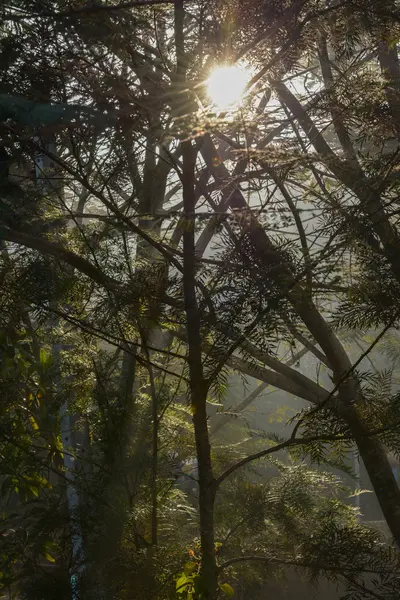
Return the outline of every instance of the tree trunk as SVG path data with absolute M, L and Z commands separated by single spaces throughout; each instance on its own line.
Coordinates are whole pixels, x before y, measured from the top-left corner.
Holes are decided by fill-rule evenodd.
M 341 110 L 337 107 L 338 105 L 336 97 L 335 82 L 329 58 L 326 33 L 322 33 L 319 41 L 318 52 L 321 69 L 325 87 L 330 93 L 330 110 L 332 118 L 332 123 L 336 134 L 343 150 L 344 155 L 350 163 L 354 165 L 355 169 L 359 169 L 358 159 L 347 128 L 345 124 Z
M 188 347 L 188 358 L 191 400 L 199 478 L 199 505 L 201 552 L 201 580 L 202 596 L 206 600 L 215 600 L 217 593 L 217 570 L 214 535 L 214 516 L 215 482 L 212 469 L 206 406 L 208 387 L 203 370 L 201 346 L 201 322 L 196 293 L 195 221 L 193 217 L 196 203 L 196 190 L 195 169 L 197 152 L 191 140 L 186 140 L 183 133 L 182 150 L 183 172 L 181 178 L 182 185 L 185 225 L 183 233 L 183 285 Z M 186 79 L 184 44 L 184 13 L 183 0 L 177 0 L 175 4 L 175 37 L 177 57 L 177 73 L 179 85 L 183 85 Z
M 350 373 L 352 365 L 342 345 L 326 321 L 310 301 L 299 296 L 295 308 L 326 355 L 332 369 L 334 382 L 338 384 L 346 373 L 349 374 L 338 388 L 339 401 L 333 409 L 348 425 L 356 443 L 383 513 L 396 543 L 400 548 L 400 492 L 388 460 L 386 451 L 379 440 L 375 437 L 370 435 L 358 408 L 363 400 L 358 382 L 354 375 Z
M 344 378 L 338 390 L 340 402 L 330 408 L 348 424 L 355 439 L 380 505 L 397 545 L 400 546 L 400 523 L 398 523 L 400 512 L 400 491 L 395 480 L 384 449 L 378 440 L 369 436 L 367 430 L 357 409 L 357 404 L 363 401 L 357 380 L 351 372 L 351 363 L 341 343 L 333 331 L 299 283 L 293 280 L 292 274 L 266 233 L 254 218 L 252 220 L 248 233 L 261 261 L 273 261 L 273 266 L 270 270 L 270 276 L 275 278 L 280 287 L 282 296 L 286 294 L 295 310 L 323 351 L 332 370 L 334 383 L 338 383 Z M 218 158 L 218 154 L 209 136 L 206 135 L 200 148 L 204 159 L 216 181 L 221 184 L 221 189 L 226 189 L 230 174 Z M 238 187 L 229 189 L 229 205 L 235 209 L 248 210 L 247 203 Z
M 378 439 L 358 433 L 357 422 L 357 418 L 351 425 L 358 449 L 363 461 L 380 506 L 391 533 L 398 547 L 400 547 L 400 492 L 388 460 L 387 454 L 384 448 Z M 350 425 L 351 418 L 347 421 Z
M 197 301 L 195 283 L 195 243 L 193 214 L 195 207 L 195 166 L 196 152 L 190 141 L 182 142 L 183 166 L 183 195 L 185 216 L 189 225 L 184 228 L 183 239 L 184 266 L 183 283 L 185 308 L 187 323 L 188 355 L 190 378 L 190 393 L 192 409 L 199 477 L 199 505 L 201 549 L 201 574 L 204 597 L 209 600 L 214 599 L 217 589 L 217 572 L 214 533 L 214 514 L 215 482 L 213 477 L 207 418 L 206 405 L 208 386 L 204 378 L 201 349 L 201 324 Z
M 379 41 L 378 39 L 378 58 L 382 74 L 386 80 L 385 93 L 389 105 L 394 127 L 399 141 L 400 141 L 400 63 L 398 55 L 398 48 L 396 44 L 391 43 L 391 33 L 388 29 Z

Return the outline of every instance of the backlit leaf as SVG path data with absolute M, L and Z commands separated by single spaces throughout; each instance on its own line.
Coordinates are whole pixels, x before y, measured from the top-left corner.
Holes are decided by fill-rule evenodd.
M 220 588 L 227 597 L 231 598 L 233 597 L 235 593 L 234 590 L 229 584 L 225 583 L 223 584 L 219 584 L 219 586 Z

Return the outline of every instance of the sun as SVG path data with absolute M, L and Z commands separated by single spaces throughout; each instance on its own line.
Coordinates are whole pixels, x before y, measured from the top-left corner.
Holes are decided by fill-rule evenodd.
M 208 95 L 212 103 L 219 109 L 230 109 L 238 107 L 241 101 L 250 77 L 249 72 L 240 66 L 232 65 L 225 65 L 217 68 L 212 72 L 206 83 L 207 87 Z

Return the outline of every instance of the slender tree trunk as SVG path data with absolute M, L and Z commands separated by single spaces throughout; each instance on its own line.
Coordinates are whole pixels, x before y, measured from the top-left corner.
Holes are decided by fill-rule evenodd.
M 385 519 L 396 544 L 400 548 L 400 492 L 388 460 L 386 450 L 378 439 L 365 435 L 365 428 L 362 422 L 358 416 L 348 415 L 347 421 L 351 428 L 361 457 L 363 461 L 373 488 Z
M 146 358 L 148 362 L 148 371 L 150 383 L 152 415 L 152 444 L 150 485 L 151 491 L 151 545 L 153 549 L 157 545 L 158 541 L 158 500 L 157 487 L 158 465 L 158 431 L 159 427 L 158 406 L 158 399 L 155 382 L 153 369 L 150 363 L 150 355 L 144 335 L 142 337 L 142 341 L 144 348 Z
M 398 53 L 398 48 L 397 44 L 393 43 L 393 32 L 387 24 L 378 42 L 378 58 L 382 74 L 386 80 L 385 93 L 389 105 L 394 126 L 398 140 L 400 141 L 400 63 Z M 389 11 L 395 11 L 395 2 L 390 0 L 386 3 Z
M 215 482 L 213 476 L 207 419 L 206 404 L 208 387 L 204 377 L 201 350 L 201 325 L 196 294 L 195 281 L 195 251 L 194 220 L 192 216 L 195 208 L 195 178 L 194 173 L 196 153 L 190 141 L 182 142 L 183 158 L 183 186 L 184 212 L 190 226 L 185 227 L 183 235 L 184 268 L 183 281 L 185 309 L 187 322 L 188 358 L 190 377 L 190 391 L 199 475 L 199 497 L 200 531 L 202 560 L 201 569 L 204 597 L 211 600 L 215 595 L 217 587 L 217 574 L 214 533 L 214 514 Z
M 128 351 L 124 351 L 123 355 L 121 373 L 121 398 L 125 409 L 127 413 L 131 413 L 133 400 L 133 388 L 135 379 L 136 363 L 136 355 L 135 357 L 136 348 L 132 345 Z
M 337 102 L 334 77 L 329 59 L 327 40 L 327 36 L 323 32 L 319 41 L 318 52 L 321 70 L 326 90 L 330 91 L 330 110 L 334 129 L 343 150 L 345 156 L 349 162 L 353 164 L 355 169 L 359 169 L 359 166 L 356 153 L 347 128 L 343 120 L 342 112 L 337 106 Z
M 195 276 L 196 269 L 194 213 L 196 204 L 195 177 L 195 168 L 197 152 L 191 140 L 181 141 L 183 166 L 182 181 L 185 225 L 183 235 L 183 285 L 188 345 L 188 358 L 190 385 L 190 390 L 199 478 L 199 503 L 201 554 L 201 575 L 202 597 L 208 600 L 213 600 L 217 593 L 217 570 L 214 535 L 214 516 L 215 482 L 212 469 L 206 406 L 208 387 L 203 370 L 201 347 L 201 321 L 197 299 Z M 184 45 L 184 15 L 183 0 L 177 0 L 175 4 L 175 34 L 177 58 L 177 72 L 179 84 L 184 84 L 186 77 Z
M 152 546 L 156 546 L 158 542 L 158 506 L 157 483 L 158 459 L 158 420 L 157 401 L 157 397 L 153 394 L 152 403 L 152 424 L 153 428 L 152 433 L 152 457 L 151 480 L 151 495 L 152 503 L 151 526 L 151 540 Z
M 386 80 L 385 93 L 390 109 L 398 140 L 400 141 L 400 68 L 397 45 L 389 47 L 388 42 L 380 41 L 378 45 L 378 56 L 381 70 Z

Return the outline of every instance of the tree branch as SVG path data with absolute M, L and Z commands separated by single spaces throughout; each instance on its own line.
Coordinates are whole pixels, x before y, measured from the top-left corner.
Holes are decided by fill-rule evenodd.
M 134 8 L 164 5 L 173 5 L 176 0 L 136 0 L 129 2 L 124 2 L 109 5 L 89 4 L 82 7 L 59 12 L 45 11 L 21 15 L 11 14 L 6 14 L 2 16 L 2 21 L 9 21 L 18 22 L 24 20 L 47 18 L 58 20 L 79 18 L 81 16 L 96 14 L 96 13 L 113 12 Z M 188 2 L 192 0 L 184 0 Z
M 256 399 L 270 384 L 263 382 L 241 402 L 238 406 L 234 407 L 234 414 L 240 413 Z M 215 435 L 219 429 L 220 429 L 228 422 L 230 414 L 223 414 L 217 423 L 212 430 L 212 434 Z M 304 348 L 290 359 L 285 365 L 290 366 L 298 361 L 298 360 L 309 352 L 308 348 Z
M 85 259 L 55 243 L 42 238 L 14 230 L 0 224 L 0 239 L 30 248 L 59 259 L 67 263 L 97 283 L 109 289 L 113 289 L 120 288 L 120 284 L 115 280 L 105 275 L 101 270 Z
M 230 467 L 215 480 L 215 484 L 217 487 L 234 472 L 249 463 L 273 453 L 292 447 L 309 444 L 317 441 L 326 442 L 350 440 L 353 439 L 349 436 L 341 436 L 334 435 L 330 436 L 312 436 L 307 438 L 289 439 L 270 448 L 265 449 L 247 456 Z
M 355 370 L 365 357 L 367 357 L 373 349 L 383 337 L 386 333 L 394 324 L 399 317 L 400 312 L 397 312 L 389 324 L 385 326 L 372 343 L 368 347 L 342 376 L 333 389 L 323 401 L 311 411 L 298 421 L 292 432 L 292 438 L 294 438 L 298 430 L 306 418 L 308 418 L 323 408 L 339 389 L 344 382 L 351 377 Z
M 260 365 L 253 365 L 237 356 L 232 356 L 227 360 L 227 364 L 237 371 L 238 371 L 265 382 L 277 388 L 315 404 L 319 404 L 326 398 L 329 393 L 326 389 L 311 381 L 307 379 L 308 383 L 306 387 L 292 380 L 289 376 L 281 374 L 266 368 Z
M 248 456 L 237 462 L 230 467 L 215 480 L 215 486 L 217 487 L 228 477 L 238 469 L 253 461 L 273 453 L 292 447 L 306 445 L 316 442 L 322 442 L 347 441 L 351 442 L 353 440 L 353 436 L 349 435 L 323 435 L 319 436 L 312 436 L 304 438 L 290 438 L 281 443 Z M 364 438 L 370 438 L 395 429 L 399 427 L 400 422 L 397 422 L 388 427 L 381 427 L 375 430 L 366 432 L 361 436 Z
M 335 567 L 337 566 L 326 565 L 319 563 L 310 563 L 297 561 L 289 559 L 281 559 L 274 557 L 251 555 L 233 558 L 226 561 L 219 566 L 219 572 L 234 564 L 250 561 L 265 562 L 276 564 L 284 564 L 284 565 L 329 571 L 343 573 L 343 572 L 362 573 L 381 574 L 383 573 L 382 569 L 376 571 L 369 569 L 350 567 L 348 565 Z M 386 574 L 392 574 L 392 571 L 385 571 Z

